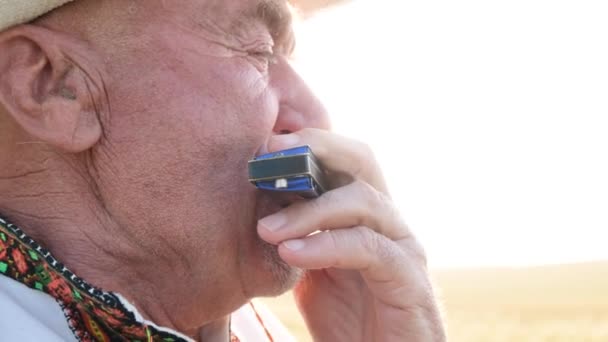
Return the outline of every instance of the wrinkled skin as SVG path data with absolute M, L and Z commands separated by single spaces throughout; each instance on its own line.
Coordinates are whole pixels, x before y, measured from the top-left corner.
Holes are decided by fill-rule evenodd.
M 355 143 L 328 133 L 329 121 L 325 110 L 289 64 L 288 57 L 293 45 L 285 2 L 256 8 L 257 1 L 185 0 L 169 2 L 158 0 L 81 0 L 60 9 L 30 25 L 19 26 L 0 34 L 0 50 L 9 52 L 0 59 L 0 71 L 5 76 L 0 84 L 0 163 L 16 167 L 0 171 L 0 212 L 9 216 L 83 278 L 103 288 L 124 294 L 151 320 L 203 340 L 224 339 L 228 314 L 255 296 L 277 295 L 291 288 L 300 277 L 299 268 L 312 270 L 297 287 L 299 305 L 317 341 L 443 340 L 443 333 L 426 272 L 423 252 L 391 204 L 390 197 L 372 155 Z M 306 202 L 271 196 L 255 190 L 247 181 L 247 161 L 256 154 L 309 143 L 336 177 L 336 189 L 318 200 Z M 273 219 L 259 220 L 278 212 L 286 229 L 270 230 Z M 305 249 L 289 249 L 305 240 Z M 305 238 L 319 229 L 327 232 Z M 332 162 L 328 156 L 343 156 Z

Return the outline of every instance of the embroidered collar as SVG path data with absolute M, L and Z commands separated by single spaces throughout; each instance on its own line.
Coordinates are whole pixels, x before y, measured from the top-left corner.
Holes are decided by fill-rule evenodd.
M 185 342 L 191 340 L 185 336 L 167 329 L 161 328 L 144 320 L 134 311 L 128 309 L 129 305 L 120 295 L 110 292 L 106 292 L 89 284 L 77 276 L 45 249 L 28 236 L 18 227 L 0 217 L 0 275 L 4 275 L 29 287 L 46 293 L 51 296 L 59 303 L 66 318 L 69 326 L 77 340 L 85 342 L 101 341 L 105 342 L 116 341 L 161 342 Z M 238 342 L 237 337 L 231 334 L 231 342 Z

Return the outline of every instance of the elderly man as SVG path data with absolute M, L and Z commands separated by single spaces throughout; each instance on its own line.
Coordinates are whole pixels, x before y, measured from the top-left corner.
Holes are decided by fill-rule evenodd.
M 319 341 L 441 341 L 445 339 L 440 318 L 426 270 L 424 253 L 390 201 L 389 192 L 373 156 L 364 145 L 330 133 L 327 113 L 287 61 L 294 46 L 289 7 L 285 0 L 51 0 L 0 0 L 0 333 L 3 341 L 127 341 L 284 341 L 289 338 L 263 313 L 248 304 L 253 297 L 278 295 L 296 286 L 296 299 L 312 336 Z M 304 201 L 258 191 L 247 181 L 247 161 L 258 154 L 309 144 L 332 176 L 333 190 L 316 199 Z

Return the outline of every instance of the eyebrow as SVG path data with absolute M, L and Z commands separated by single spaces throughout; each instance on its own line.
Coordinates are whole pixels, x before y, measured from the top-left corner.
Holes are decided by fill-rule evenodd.
M 292 26 L 293 16 L 290 8 L 288 5 L 286 0 L 261 0 L 256 5 L 253 11 L 253 18 L 261 21 L 268 29 L 275 42 L 275 46 L 285 51 L 279 51 L 286 54 L 290 54 L 293 52 L 295 45 L 295 37 L 293 33 Z

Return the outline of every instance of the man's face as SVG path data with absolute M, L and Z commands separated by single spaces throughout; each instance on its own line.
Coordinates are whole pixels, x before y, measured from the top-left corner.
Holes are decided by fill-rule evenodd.
M 265 144 L 272 135 L 298 130 L 305 127 L 328 128 L 328 120 L 321 106 L 287 62 L 286 54 L 291 49 L 290 28 L 286 3 L 262 4 L 256 0 L 116 1 L 89 2 L 87 10 L 97 15 L 86 23 L 92 46 L 103 56 L 106 71 L 105 86 L 111 111 L 104 125 L 104 139 L 94 148 L 92 162 L 100 193 L 110 217 L 129 233 L 151 256 L 150 263 L 167 263 L 174 267 L 176 280 L 190 291 L 189 298 L 211 304 L 214 300 L 229 305 L 239 305 L 243 298 L 281 293 L 294 283 L 296 272 L 281 262 L 273 247 L 262 242 L 255 233 L 257 220 L 280 209 L 284 203 L 258 191 L 247 181 L 247 161 L 255 155 L 265 151 Z M 267 58 L 274 48 L 276 61 Z

